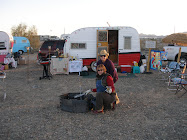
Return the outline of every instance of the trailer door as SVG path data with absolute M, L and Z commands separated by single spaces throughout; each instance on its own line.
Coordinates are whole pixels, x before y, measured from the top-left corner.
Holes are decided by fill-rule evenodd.
M 100 54 L 99 56 L 101 50 L 106 50 L 108 53 L 108 30 L 97 30 L 97 62 L 100 58 L 99 59 Z

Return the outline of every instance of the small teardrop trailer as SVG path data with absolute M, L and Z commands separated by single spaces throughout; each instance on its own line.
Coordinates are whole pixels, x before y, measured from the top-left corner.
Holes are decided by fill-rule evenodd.
M 19 37 L 15 36 L 13 37 L 14 41 L 14 44 L 12 52 L 15 53 L 16 52 L 20 52 L 18 53 L 23 54 L 25 52 L 27 52 L 27 47 L 31 48 L 30 47 L 30 43 L 29 40 L 25 37 Z
M 109 59 L 110 59 L 114 62 L 115 66 L 128 65 L 133 65 L 133 61 L 139 62 L 140 58 L 140 44 L 139 35 L 135 28 L 130 27 L 126 27 L 122 26 L 124 27 L 94 27 L 82 28 L 75 31 L 70 34 L 66 40 L 66 42 L 64 46 L 64 55 L 68 54 L 70 56 L 78 57 L 82 59 L 83 59 L 83 65 L 89 66 L 90 65 L 93 71 L 97 70 L 96 69 L 96 62 L 99 58 L 100 51 L 104 49 L 109 53 Z
M 6 33 L 7 32 L 1 31 L 0 32 L 0 63 L 4 63 L 4 59 L 8 53 L 11 54 L 12 48 L 14 43 L 13 36 Z

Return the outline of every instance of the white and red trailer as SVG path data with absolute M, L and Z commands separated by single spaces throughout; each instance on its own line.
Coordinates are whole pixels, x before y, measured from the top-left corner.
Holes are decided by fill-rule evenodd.
M 0 32 L 0 63 L 4 63 L 4 59 L 8 53 L 11 54 L 12 49 L 14 42 L 13 36 L 6 33 L 7 32 L 1 31 Z
M 133 65 L 133 61 L 139 62 L 140 58 L 140 42 L 139 35 L 136 29 L 135 29 L 131 27 L 123 27 L 125 26 L 120 27 L 116 26 L 118 27 L 94 27 L 82 28 L 77 30 L 73 32 L 67 37 L 66 42 L 64 46 L 64 55 L 68 54 L 70 56 L 74 56 L 74 57 L 78 56 L 79 58 L 83 59 L 83 65 L 89 66 L 90 65 L 93 70 L 95 70 L 96 62 L 99 58 L 99 54 L 101 50 L 105 49 L 109 54 L 109 58 L 114 62 L 115 66 L 128 65 Z

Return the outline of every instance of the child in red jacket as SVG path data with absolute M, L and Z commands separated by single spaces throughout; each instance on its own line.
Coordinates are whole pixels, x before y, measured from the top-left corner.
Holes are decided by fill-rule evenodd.
M 115 102 L 115 96 L 116 96 L 114 84 L 112 76 L 110 74 L 106 73 L 106 67 L 102 64 L 101 64 L 97 66 L 96 84 L 96 88 L 91 90 L 94 92 L 97 92 L 96 97 L 96 111 L 95 109 L 94 113 L 99 113 L 103 112 L 103 105 L 104 107 L 104 108 L 111 104 Z

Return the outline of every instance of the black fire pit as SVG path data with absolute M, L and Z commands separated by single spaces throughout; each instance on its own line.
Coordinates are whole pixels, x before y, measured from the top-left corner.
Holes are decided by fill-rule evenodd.
M 61 110 L 68 111 L 66 112 L 81 113 L 88 112 L 90 109 L 91 108 L 90 105 L 91 98 L 93 98 L 93 95 L 84 95 L 80 97 L 76 98 L 75 99 L 76 95 L 78 95 L 81 93 L 67 93 L 69 94 L 64 94 L 60 96 L 60 106 Z

